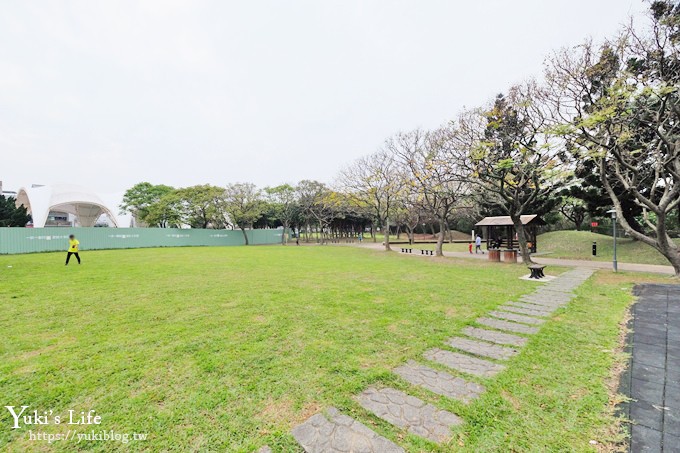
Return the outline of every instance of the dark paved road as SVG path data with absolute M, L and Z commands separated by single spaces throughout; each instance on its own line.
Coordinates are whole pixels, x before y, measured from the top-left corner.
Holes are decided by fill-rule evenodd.
M 633 330 L 628 339 L 628 349 L 631 354 L 630 367 L 622 377 L 622 391 L 633 399 L 622 408 L 632 421 L 630 447 L 632 452 L 680 452 L 680 285 L 657 285 L 649 284 L 636 286 L 636 293 L 639 297 L 638 302 L 633 306 L 631 324 Z

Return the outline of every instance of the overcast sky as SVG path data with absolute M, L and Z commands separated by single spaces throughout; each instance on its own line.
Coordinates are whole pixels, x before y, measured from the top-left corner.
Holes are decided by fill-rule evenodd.
M 77 182 L 103 192 L 121 191 L 140 181 L 182 186 L 206 183 L 253 182 L 262 186 L 313 178 L 330 183 L 343 164 L 377 149 L 388 135 L 417 127 L 432 128 L 453 118 L 462 107 L 482 104 L 511 84 L 541 73 L 543 59 L 552 50 L 611 35 L 631 16 L 643 14 L 646 5 L 640 0 L 539 0 L 285 1 L 33 1 L 0 0 L 0 178 L 8 190 L 35 183 Z

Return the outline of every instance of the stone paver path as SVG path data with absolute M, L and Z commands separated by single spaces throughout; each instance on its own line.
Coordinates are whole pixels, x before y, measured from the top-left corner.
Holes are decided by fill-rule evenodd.
M 313 416 L 303 423 L 292 430 L 292 434 L 307 453 L 338 453 L 342 452 L 371 453 L 404 453 L 402 448 L 371 430 L 364 425 L 348 416 L 341 414 L 336 408 L 329 408 L 326 414 L 320 413 Z
M 459 337 L 453 337 L 446 341 L 447 345 L 460 350 L 473 354 L 488 357 L 499 360 L 506 360 L 518 353 L 517 349 L 514 349 L 482 341 Z
M 528 335 L 537 333 L 541 324 L 557 309 L 566 305 L 575 296 L 571 293 L 593 273 L 592 269 L 574 269 L 537 288 L 534 293 L 520 297 L 520 302 L 510 302 L 489 313 L 490 317 L 479 317 L 476 322 L 489 328 L 467 326 L 461 332 L 462 336 L 452 337 L 443 345 L 462 352 L 436 348 L 430 349 L 423 354 L 424 359 L 446 366 L 456 373 L 468 374 L 484 379 L 489 379 L 504 370 L 506 366 L 491 360 L 510 360 L 528 340 L 519 334 Z M 355 397 L 360 405 L 382 419 L 415 435 L 440 443 L 451 440 L 451 428 L 463 422 L 460 417 L 396 389 L 386 388 L 380 389 L 370 388 Z M 331 407 L 326 414 L 316 414 L 293 429 L 292 434 L 306 452 L 329 452 L 383 453 L 402 452 L 402 448 L 357 421 Z M 394 369 L 394 373 L 410 384 L 451 399 L 468 402 L 477 397 L 486 389 L 480 384 L 427 366 L 412 360 Z
M 436 348 L 434 348 L 425 352 L 423 355 L 426 359 L 442 364 L 457 371 L 482 377 L 491 377 L 505 369 L 505 366 L 481 359 L 462 354 Z
M 498 311 L 490 311 L 489 315 L 499 318 L 521 323 L 526 324 L 531 324 L 535 325 L 542 324 L 546 320 L 513 313 Z
M 631 401 L 623 405 L 624 414 L 633 422 L 630 432 L 630 450 L 635 453 L 640 452 L 680 452 L 680 285 L 669 285 L 648 284 L 636 286 L 636 292 L 640 299 L 632 306 L 631 316 L 632 332 L 627 339 L 628 347 L 631 356 L 628 370 L 621 377 L 621 392 L 629 396 Z
M 533 303 L 521 302 L 511 302 L 513 301 L 505 303 L 507 304 L 502 307 L 507 307 L 511 306 L 514 307 L 527 309 L 532 310 L 543 311 L 549 314 L 552 313 L 560 307 L 552 307 Z
M 511 312 L 524 315 L 538 317 L 545 317 L 549 316 L 552 312 L 552 310 L 544 310 L 521 307 L 511 304 L 506 304 L 506 305 L 499 307 L 499 309 L 507 312 Z
M 534 304 L 555 309 L 566 305 L 570 299 L 565 299 L 555 300 L 554 296 L 546 295 L 536 295 L 532 296 L 523 296 L 518 299 L 522 302 Z
M 462 331 L 462 333 L 468 336 L 500 344 L 520 347 L 526 344 L 527 338 L 522 337 L 515 335 L 492 330 L 490 330 L 467 326 Z
M 434 406 L 398 390 L 390 388 L 379 389 L 369 388 L 360 394 L 357 399 L 364 408 L 372 412 L 377 416 L 398 427 L 407 429 L 411 433 L 426 438 L 435 442 L 441 442 L 448 441 L 451 437 L 451 428 L 462 423 L 461 419 L 453 413 L 444 410 L 440 410 Z
M 539 300 L 533 300 L 529 301 L 521 298 L 519 302 L 513 302 L 512 304 L 516 306 L 522 306 L 526 308 L 534 309 L 549 310 L 554 311 L 566 305 L 562 303 L 556 304 L 558 303 L 550 303 L 542 302 Z
M 468 402 L 475 398 L 484 391 L 484 387 L 479 384 L 467 381 L 459 377 L 455 377 L 447 373 L 430 368 L 413 361 L 409 361 L 408 363 L 393 370 L 393 372 L 408 382 L 414 385 L 420 386 L 437 394 L 465 402 Z
M 525 334 L 534 334 L 538 332 L 538 328 L 534 327 L 527 326 L 523 324 L 491 318 L 482 317 L 477 319 L 476 322 L 483 325 L 501 330 L 505 330 L 511 332 Z

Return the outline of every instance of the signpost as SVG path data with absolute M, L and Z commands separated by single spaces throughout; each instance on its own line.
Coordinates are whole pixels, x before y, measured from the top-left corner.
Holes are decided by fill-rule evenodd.
M 611 214 L 613 233 L 613 271 L 617 273 L 617 213 L 615 209 L 613 209 L 607 212 Z

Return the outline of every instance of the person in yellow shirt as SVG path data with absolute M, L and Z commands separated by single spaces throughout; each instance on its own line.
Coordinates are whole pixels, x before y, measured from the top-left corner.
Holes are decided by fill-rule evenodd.
M 79 256 L 79 242 L 74 235 L 69 235 L 69 246 L 65 265 L 68 265 L 71 255 L 75 255 L 79 265 L 81 264 L 81 260 Z

